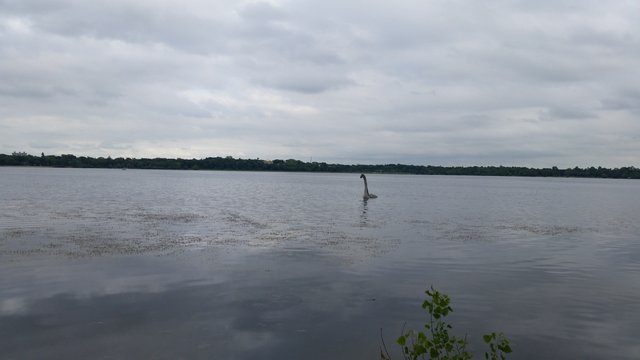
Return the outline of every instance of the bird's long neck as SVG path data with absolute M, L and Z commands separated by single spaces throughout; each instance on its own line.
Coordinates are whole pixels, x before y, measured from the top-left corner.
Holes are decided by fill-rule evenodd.
M 366 177 L 363 178 L 364 182 L 364 195 L 368 197 L 369 195 L 367 182 Z

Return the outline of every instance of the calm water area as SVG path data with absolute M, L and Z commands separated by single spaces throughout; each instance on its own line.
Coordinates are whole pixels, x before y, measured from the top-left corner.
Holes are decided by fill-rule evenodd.
M 482 333 L 502 330 L 511 340 L 515 359 L 640 359 L 640 182 L 636 180 L 382 175 L 368 174 L 369 190 L 380 197 L 363 202 L 360 174 L 343 174 L 30 168 L 0 167 L 0 359 L 141 358 L 180 359 L 379 359 L 380 331 L 394 359 L 402 359 L 394 342 L 403 326 L 419 328 L 427 318 L 420 306 L 430 284 L 451 296 L 454 311 L 448 319 L 456 335 L 468 334 L 472 349 L 483 359 Z

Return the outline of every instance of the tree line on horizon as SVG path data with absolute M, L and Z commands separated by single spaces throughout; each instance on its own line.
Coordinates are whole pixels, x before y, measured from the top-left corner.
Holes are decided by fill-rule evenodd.
M 357 164 L 353 165 L 337 164 L 330 164 L 323 162 L 305 162 L 293 159 L 281 160 L 237 159 L 230 156 L 222 157 L 208 157 L 203 159 L 159 158 L 123 158 L 75 156 L 71 154 L 34 156 L 23 152 L 15 152 L 10 155 L 0 153 L 0 166 L 31 166 L 87 168 L 156 169 L 187 170 L 225 170 L 248 171 L 281 171 L 304 172 L 361 173 L 440 175 L 510 176 L 539 177 L 572 177 L 640 179 L 640 169 L 632 166 L 611 169 L 598 167 L 560 169 L 556 167 L 548 168 L 533 168 L 509 166 L 444 166 L 395 164 L 373 165 Z

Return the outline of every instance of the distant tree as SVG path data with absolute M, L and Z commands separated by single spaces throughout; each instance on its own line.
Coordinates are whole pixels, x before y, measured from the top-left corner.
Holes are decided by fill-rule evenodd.
M 176 169 L 229 170 L 329 172 L 356 173 L 395 173 L 435 175 L 514 176 L 592 177 L 607 178 L 619 178 L 640 179 L 640 169 L 633 166 L 611 169 L 600 167 L 591 167 L 584 169 L 578 167 L 563 169 L 556 167 L 539 169 L 522 167 L 492 166 L 447 167 L 427 165 L 428 166 L 397 164 L 371 165 L 358 164 L 354 165 L 332 164 L 313 162 L 305 162 L 294 159 L 281 160 L 277 159 L 271 161 L 256 159 L 236 159 L 231 156 L 200 159 L 141 158 L 141 159 L 119 157 L 113 160 L 110 155 L 106 158 L 78 157 L 72 154 L 54 155 L 46 155 L 42 152 L 40 157 L 30 155 L 25 152 L 14 152 L 10 155 L 0 154 L 0 166 L 42 166 L 65 167 L 98 168 Z

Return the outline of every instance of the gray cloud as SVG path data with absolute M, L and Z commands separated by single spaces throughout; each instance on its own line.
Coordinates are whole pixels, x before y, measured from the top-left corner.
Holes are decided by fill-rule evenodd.
M 0 136 L 0 153 L 16 151 L 63 153 L 77 151 L 96 156 L 182 156 L 195 157 L 225 155 L 267 158 L 293 158 L 362 163 L 391 162 L 543 166 L 637 166 L 640 158 L 636 139 L 640 136 L 637 80 L 640 70 L 640 27 L 634 16 L 640 9 L 636 4 L 574 1 L 466 2 L 403 2 L 393 4 L 325 1 L 246 1 L 95 1 L 91 2 L 0 0 Z

